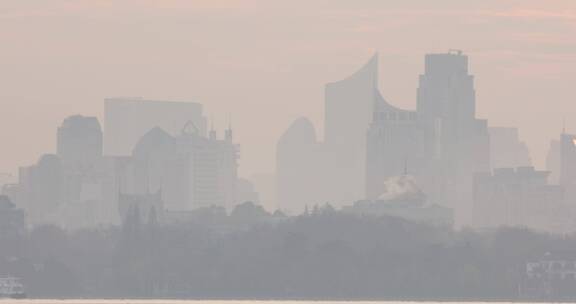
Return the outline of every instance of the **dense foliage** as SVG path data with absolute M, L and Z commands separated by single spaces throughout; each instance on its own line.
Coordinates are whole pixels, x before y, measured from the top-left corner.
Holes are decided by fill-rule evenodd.
M 540 257 L 547 251 L 576 249 L 576 238 L 544 235 L 521 229 L 505 228 L 491 232 L 455 231 L 447 227 L 433 227 L 388 217 L 374 218 L 345 214 L 326 207 L 295 217 L 268 214 L 256 205 L 244 204 L 229 215 L 213 209 L 199 211 L 200 216 L 180 224 L 160 225 L 153 215 L 143 221 L 137 214 L 127 217 L 122 227 L 68 232 L 53 226 L 43 226 L 16 236 L 4 237 L 0 249 L 0 273 L 8 273 L 22 277 L 32 297 L 151 297 L 230 298 L 386 299 L 516 299 L 518 292 L 518 285 L 523 275 L 526 261 Z

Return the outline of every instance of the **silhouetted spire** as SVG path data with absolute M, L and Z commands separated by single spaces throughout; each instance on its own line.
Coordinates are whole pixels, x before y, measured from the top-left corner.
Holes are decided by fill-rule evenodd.
M 225 140 L 229 142 L 232 142 L 233 140 L 233 135 L 231 123 L 231 118 L 229 113 L 228 118 L 228 128 L 225 132 Z
M 209 137 L 210 139 L 215 140 L 217 139 L 217 135 L 216 131 L 214 127 L 214 119 L 212 114 L 211 116 L 211 122 L 210 126 Z

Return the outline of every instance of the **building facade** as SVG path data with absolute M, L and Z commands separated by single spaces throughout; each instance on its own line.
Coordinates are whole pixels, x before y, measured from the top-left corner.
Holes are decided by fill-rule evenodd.
M 576 184 L 576 135 L 569 134 L 562 132 L 560 139 L 560 172 L 559 181 L 561 185 L 568 186 L 572 186 Z
M 198 128 L 191 121 L 185 124 L 179 136 L 172 136 L 160 128 L 153 128 L 141 138 L 134 149 L 130 162 L 124 175 L 124 181 L 121 187 L 123 192 L 127 194 L 147 195 L 149 193 L 161 192 L 165 211 L 188 211 L 203 207 L 216 206 L 231 208 L 237 203 L 236 186 L 238 181 L 237 172 L 238 146 L 233 143 L 232 129 L 226 130 L 224 138 L 218 139 L 215 132 L 211 131 L 209 137 L 202 136 Z
M 492 173 L 479 173 L 475 175 L 474 192 L 474 221 L 477 228 L 495 228 L 501 226 L 524 227 L 540 231 L 563 233 L 571 232 L 574 227 L 573 213 L 574 209 L 566 199 L 564 186 L 547 184 L 548 171 L 535 171 L 533 167 L 521 167 L 519 168 L 507 168 L 497 169 Z
M 388 178 L 408 173 L 408 170 L 413 173 L 421 168 L 424 160 L 422 141 L 422 131 L 417 119 L 417 113 L 414 111 L 402 110 L 391 105 L 377 93 L 374 108 L 373 119 L 368 130 L 367 135 L 366 181 L 366 199 L 375 199 L 383 193 L 384 189 L 384 183 Z
M 11 197 L 18 205 L 26 209 L 30 225 L 55 224 L 70 229 L 114 224 L 118 222 L 116 187 L 118 175 L 117 165 L 118 159 L 103 156 L 103 135 L 97 118 L 75 115 L 66 118 L 58 128 L 57 133 L 57 154 L 44 154 L 35 165 L 25 167 L 21 167 L 19 171 L 19 182 L 15 185 L 11 186 L 9 190 Z
M 488 129 L 490 137 L 490 162 L 492 168 L 506 168 L 527 167 L 532 166 L 530 155 L 527 145 L 519 139 L 519 133 L 517 128 L 503 127 L 491 127 Z
M 383 182 L 387 177 L 400 175 L 404 169 L 414 175 L 419 184 L 432 202 L 441 204 L 454 210 L 457 224 L 461 225 L 470 223 L 472 211 L 472 183 L 474 172 L 490 171 L 490 146 L 487 122 L 476 118 L 475 109 L 475 96 L 473 76 L 468 73 L 468 57 L 458 50 L 440 54 L 428 54 L 425 58 L 425 72 L 421 75 L 417 96 L 417 109 L 413 111 L 397 109 L 385 101 L 378 92 L 374 102 L 373 120 L 368 131 L 367 139 L 366 186 L 366 197 L 373 199 L 381 193 Z
M 314 129 L 310 124 L 300 136 L 289 135 L 291 144 L 287 144 L 286 133 L 277 145 L 278 197 L 281 205 L 299 205 L 330 202 L 336 206 L 342 206 L 361 199 L 375 199 L 382 193 L 384 182 L 387 178 L 407 173 L 413 175 L 431 202 L 440 203 L 455 210 L 457 224 L 470 224 L 472 209 L 472 184 L 474 172 L 490 170 L 490 143 L 486 120 L 476 119 L 474 77 L 468 72 L 468 57 L 458 50 L 440 54 L 430 54 L 425 56 L 425 72 L 420 77 L 416 110 L 404 110 L 393 106 L 383 98 L 378 88 L 378 58 L 375 54 L 361 69 L 345 79 L 326 85 L 325 132 L 324 141 L 315 139 Z M 306 182 L 307 177 L 313 177 L 317 182 Z M 298 153 L 289 151 L 298 145 Z M 302 156 L 290 158 L 290 154 Z
M 192 121 L 202 136 L 207 136 L 207 121 L 203 114 L 203 108 L 202 104 L 191 102 L 183 102 L 152 100 L 148 100 L 141 98 L 109 98 L 105 100 L 104 111 L 104 129 L 105 133 L 104 144 L 105 155 L 114 156 L 126 156 L 131 155 L 132 150 L 140 138 L 150 130 L 156 127 L 160 127 L 169 134 L 173 136 L 177 136 L 186 122 Z

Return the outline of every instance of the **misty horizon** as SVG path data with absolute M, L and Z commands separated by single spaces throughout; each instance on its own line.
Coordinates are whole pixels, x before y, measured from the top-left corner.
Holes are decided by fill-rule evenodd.
M 407 109 L 415 108 L 417 76 L 423 72 L 423 54 L 442 52 L 455 48 L 464 50 L 471 58 L 471 70 L 477 82 L 479 116 L 489 119 L 491 126 L 518 127 L 522 139 L 528 143 L 534 164 L 543 169 L 549 141 L 557 137 L 565 118 L 567 131 L 573 129 L 569 118 L 576 109 L 569 104 L 575 97 L 570 83 L 576 69 L 575 46 L 568 37 L 573 33 L 575 16 L 569 1 L 557 1 L 545 7 L 537 1 L 512 2 L 498 5 L 441 1 L 432 6 L 413 1 L 397 4 L 370 2 L 355 4 L 316 1 L 309 4 L 307 13 L 297 17 L 298 4 L 269 5 L 256 1 L 195 2 L 171 1 L 162 7 L 146 1 L 117 4 L 83 2 L 74 4 L 56 1 L 52 5 L 31 7 L 25 4 L 7 1 L 0 8 L 6 44 L 2 79 L 6 85 L 1 95 L 6 113 L 0 135 L 5 147 L 0 164 L 0 172 L 15 174 L 18 165 L 34 163 L 42 153 L 55 151 L 53 130 L 65 117 L 75 114 L 103 118 L 103 100 L 108 97 L 139 96 L 149 99 L 188 100 L 204 104 L 208 117 L 213 116 L 219 129 L 224 128 L 230 113 L 243 152 L 239 170 L 243 177 L 274 171 L 274 144 L 285 128 L 299 116 L 309 117 L 323 135 L 323 85 L 351 74 L 377 50 L 380 54 L 381 88 L 384 97 Z M 272 120 L 256 120 L 249 109 L 258 108 L 272 116 Z M 214 36 L 193 34 L 205 25 L 213 28 Z M 22 137 L 37 140 L 21 142 L 10 130 L 18 130 Z M 24 109 L 32 107 L 35 111 L 24 115 Z M 269 25 L 262 29 L 257 22 L 265 22 Z M 269 13 L 270 19 L 260 12 L 260 8 Z M 156 20 L 152 28 L 149 20 Z
M 127 304 L 128 299 L 230 300 L 229 304 L 239 300 L 306 301 L 574 301 L 576 297 L 576 122 L 576 8 L 572 0 L 399 1 L 347 0 L 278 1 L 268 0 L 52 0 L 48 1 L 6 0 L 0 3 L 0 260 L 0 303 L 5 299 L 109 299 L 110 304 Z

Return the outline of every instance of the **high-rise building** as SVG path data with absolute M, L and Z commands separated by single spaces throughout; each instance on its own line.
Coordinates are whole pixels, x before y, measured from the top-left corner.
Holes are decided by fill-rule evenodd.
M 121 186 L 122 191 L 126 191 L 125 187 L 130 189 L 129 193 L 143 195 L 160 192 L 167 178 L 167 172 L 168 164 L 174 159 L 176 152 L 176 144 L 173 136 L 172 136 L 159 127 L 155 127 L 146 133 L 137 143 L 133 150 L 130 160 L 130 172 L 127 176 L 127 178 Z
M 549 147 L 546 158 L 546 170 L 550 172 L 549 181 L 552 184 L 559 184 L 560 182 L 561 161 L 560 142 L 559 140 L 552 140 Z
M 505 168 L 528 167 L 532 165 L 528 148 L 526 144 L 520 140 L 517 128 L 503 127 L 491 127 L 488 129 L 490 137 L 490 160 L 492 168 Z
M 197 128 L 200 135 L 206 136 L 207 128 L 207 121 L 203 114 L 203 107 L 201 104 L 192 102 L 182 102 L 151 100 L 147 100 L 140 98 L 109 98 L 105 100 L 104 143 L 104 150 L 107 155 L 120 156 L 126 156 L 131 154 L 132 150 L 140 138 L 150 130 L 158 126 L 172 136 L 177 136 L 186 122 L 192 121 Z
M 217 139 L 214 131 L 210 131 L 210 137 L 202 136 L 199 130 L 190 120 L 181 130 L 179 136 L 172 136 L 158 127 L 152 129 L 141 138 L 134 149 L 133 154 L 125 175 L 125 184 L 121 186 L 123 193 L 128 194 L 147 195 L 151 193 L 161 193 L 166 211 L 173 212 L 188 211 L 202 207 L 217 206 L 231 208 L 238 203 L 236 195 L 238 147 L 234 143 L 231 129 L 226 130 L 224 139 Z
M 476 103 L 474 85 L 474 77 L 468 72 L 468 57 L 460 51 L 452 50 L 447 53 L 425 55 L 425 73 L 420 76 L 419 86 L 417 94 L 417 111 L 424 135 L 424 150 L 430 159 L 424 174 L 421 178 L 424 191 L 430 195 L 433 201 L 443 202 L 454 208 L 457 225 L 470 224 L 472 208 L 472 180 L 475 172 L 488 172 L 490 168 L 490 146 L 486 120 L 476 119 Z
M 57 154 L 60 159 L 67 164 L 74 165 L 80 165 L 88 163 L 92 163 L 102 157 L 103 153 L 103 137 L 100 125 L 96 117 L 87 117 L 79 115 L 75 115 L 66 118 L 58 129 L 57 134 Z
M 576 182 L 576 135 L 562 133 L 560 140 L 560 180 L 560 184 L 565 185 L 574 185 Z
M 363 67 L 350 76 L 342 80 L 326 84 L 325 90 L 325 142 L 330 145 L 335 145 L 350 150 L 358 149 L 363 150 L 364 146 L 362 145 L 365 141 L 364 135 L 372 119 L 373 108 L 378 92 L 378 56 L 376 53 Z
M 20 168 L 19 176 L 19 194 L 17 197 L 18 203 L 26 208 L 31 224 L 48 223 L 64 202 L 64 186 L 63 166 L 59 157 L 52 154 L 44 154 L 35 165 L 27 167 Z
M 420 83 L 417 96 L 417 111 L 402 110 L 392 106 L 383 99 L 378 91 L 375 96 L 373 119 L 367 135 L 366 190 L 366 198 L 375 200 L 385 189 L 383 182 L 388 178 L 408 173 L 412 174 L 432 202 L 442 204 L 454 209 L 458 225 L 469 223 L 472 203 L 472 179 L 474 172 L 490 170 L 490 144 L 486 121 L 477 119 L 475 113 L 475 95 L 473 83 L 473 76 L 468 73 L 468 58 L 459 51 L 452 51 L 442 54 L 430 54 L 425 56 L 425 73 L 420 76 Z
M 331 203 L 338 205 L 346 204 L 364 197 L 365 185 L 366 134 L 373 117 L 374 104 L 379 95 L 378 88 L 378 56 L 376 53 L 363 67 L 345 79 L 327 84 L 325 90 L 325 127 L 324 148 L 326 152 L 324 159 L 330 163 L 326 168 L 331 171 L 325 173 L 331 182 L 332 194 L 329 198 Z
M 321 144 L 317 141 L 315 129 L 311 122 L 305 118 L 299 118 L 293 122 L 280 138 L 277 144 L 276 158 L 278 207 L 279 209 L 295 213 L 302 212 L 306 206 L 310 207 L 316 204 L 324 203 L 320 184 L 322 183 L 320 162 L 322 155 Z
M 465 147 L 472 147 L 474 142 L 482 141 L 485 147 L 480 153 L 470 153 L 478 167 L 489 170 L 488 134 L 486 121 L 477 119 L 475 114 L 476 104 L 474 85 L 474 77 L 468 73 L 468 57 L 460 51 L 451 51 L 443 54 L 428 54 L 425 58 L 425 73 L 421 75 L 417 95 L 417 104 L 418 118 L 424 126 L 426 147 L 434 158 L 446 160 L 462 156 L 471 151 Z
M 378 57 L 374 55 L 365 66 L 349 77 L 326 86 L 325 133 L 324 143 L 315 139 L 314 129 L 310 123 L 299 122 L 302 132 L 293 132 L 294 125 L 284 134 L 277 147 L 278 190 L 280 206 L 301 206 L 325 201 L 340 206 L 365 198 L 376 199 L 385 189 L 383 182 L 388 178 L 408 173 L 413 175 L 432 203 L 442 203 L 454 208 L 457 224 L 469 224 L 472 204 L 472 179 L 474 172 L 490 170 L 490 146 L 487 122 L 476 118 L 473 76 L 468 73 L 468 57 L 458 50 L 442 54 L 428 54 L 425 59 L 425 72 L 420 78 L 416 111 L 405 110 L 394 107 L 383 98 L 378 88 Z M 306 178 L 314 178 L 317 182 L 307 182 Z
M 103 136 L 99 121 L 96 117 L 86 117 L 79 115 L 67 117 L 58 129 L 58 144 L 57 155 L 62 163 L 62 175 L 61 203 L 58 210 L 52 216 L 52 220 L 68 228 L 90 227 L 118 222 L 116 210 L 117 197 L 114 193 L 116 185 L 115 159 L 103 156 Z
M 385 190 L 384 182 L 390 177 L 404 175 L 410 170 L 412 174 L 416 174 L 422 166 L 424 159 L 422 141 L 422 131 L 417 119 L 417 112 L 399 109 L 391 105 L 378 94 L 378 99 L 375 105 L 372 122 L 368 131 L 367 140 L 366 181 L 366 198 L 372 200 L 380 196 Z
M 78 114 L 65 119 L 57 131 L 57 154 L 53 155 L 49 154 L 43 155 L 36 165 L 20 168 L 18 184 L 11 187 L 10 191 L 18 204 L 26 208 L 32 225 L 55 224 L 70 229 L 118 223 L 117 210 L 116 180 L 117 176 L 117 159 L 102 156 L 102 134 L 98 120 L 94 117 L 85 117 Z
M 485 172 L 476 174 L 474 181 L 474 222 L 477 227 L 485 228 L 489 227 L 510 226 L 525 227 L 542 231 L 561 233 L 567 233 L 573 230 L 574 226 L 572 216 L 574 209 L 565 199 L 565 192 L 564 187 L 557 185 L 548 185 L 547 180 L 549 172 L 545 171 L 537 171 L 530 167 L 522 167 L 518 168 L 507 168 L 497 169 L 492 173 Z

